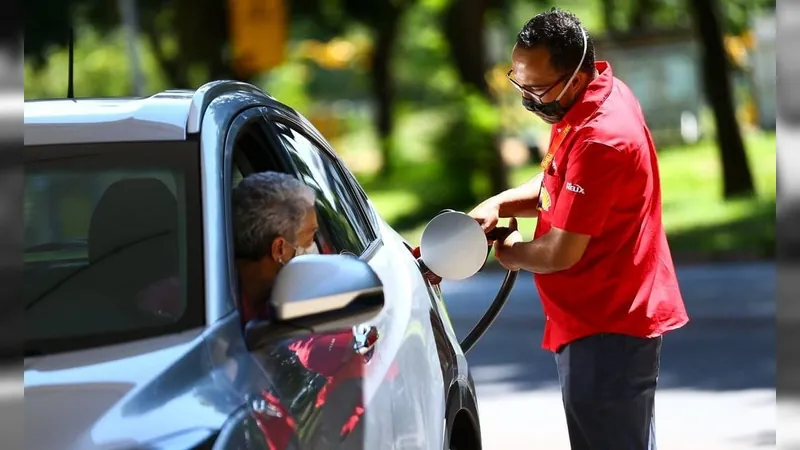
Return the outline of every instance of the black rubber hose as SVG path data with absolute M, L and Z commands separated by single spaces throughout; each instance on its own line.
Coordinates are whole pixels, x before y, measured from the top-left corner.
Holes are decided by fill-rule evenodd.
M 518 271 L 508 271 L 495 298 L 479 321 L 478 321 L 467 335 L 459 344 L 463 352 L 467 353 L 487 331 L 496 319 L 503 308 L 514 286 L 519 273 Z M 487 239 L 492 240 L 500 239 L 510 231 L 507 227 L 497 227 L 487 234 Z M 439 213 L 452 212 L 456 211 L 452 209 L 444 209 Z M 490 245 L 489 250 L 492 250 Z
M 518 271 L 508 271 L 495 298 L 487 310 L 481 318 L 467 335 L 460 343 L 460 347 L 464 353 L 468 352 L 486 332 L 495 320 L 505 304 L 513 288 L 519 273 Z

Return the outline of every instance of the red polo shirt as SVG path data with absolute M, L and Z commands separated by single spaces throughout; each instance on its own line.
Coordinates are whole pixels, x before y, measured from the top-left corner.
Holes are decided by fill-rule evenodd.
M 687 324 L 688 318 L 679 289 L 662 220 L 662 204 L 656 151 L 639 104 L 631 90 L 613 75 L 611 66 L 606 62 L 597 62 L 599 77 L 593 80 L 562 121 L 552 127 L 551 141 L 560 144 L 553 152 L 552 162 L 546 167 L 540 197 L 540 213 L 535 233 L 535 239 L 550 231 L 551 227 L 592 236 L 582 259 L 570 269 L 550 274 L 536 274 L 535 279 L 546 317 L 543 347 L 553 351 L 579 338 L 598 333 L 616 333 L 642 337 L 654 337 Z

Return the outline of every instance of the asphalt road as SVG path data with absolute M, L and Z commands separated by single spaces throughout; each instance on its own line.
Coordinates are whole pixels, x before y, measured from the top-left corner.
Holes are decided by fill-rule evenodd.
M 692 321 L 688 326 L 665 337 L 657 403 L 657 437 L 660 450 L 758 450 L 776 447 L 775 326 L 776 270 L 773 264 L 722 265 L 679 268 L 681 287 Z M 485 450 L 518 449 L 569 450 L 553 356 L 540 348 L 543 320 L 537 294 L 530 277 L 521 275 L 507 306 L 496 323 L 468 355 L 477 387 Z M 486 272 L 464 282 L 443 284 L 450 317 L 460 338 L 466 334 L 491 300 L 502 279 L 503 273 Z

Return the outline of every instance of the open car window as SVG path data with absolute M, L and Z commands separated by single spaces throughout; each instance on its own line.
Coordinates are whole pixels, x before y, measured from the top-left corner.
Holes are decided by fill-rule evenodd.
M 279 138 L 293 161 L 298 171 L 299 178 L 317 193 L 317 215 L 328 232 L 328 236 L 322 236 L 322 253 L 339 253 L 360 256 L 374 238 L 373 233 L 362 222 L 361 212 L 357 204 L 360 200 L 349 190 L 346 182 L 335 165 L 314 142 L 295 127 L 286 123 L 273 122 Z
M 24 218 L 24 308 L 26 356 L 96 347 L 177 332 L 202 325 L 204 318 L 199 160 L 197 144 L 189 142 L 143 142 L 26 147 Z

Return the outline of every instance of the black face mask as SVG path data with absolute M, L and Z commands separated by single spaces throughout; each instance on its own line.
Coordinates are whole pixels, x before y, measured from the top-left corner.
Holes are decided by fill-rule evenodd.
M 561 121 L 576 99 L 574 99 L 565 107 L 561 105 L 560 101 L 575 78 L 583 64 L 584 59 L 586 55 L 588 43 L 588 38 L 583 28 L 581 27 L 584 43 L 582 56 L 577 66 L 572 75 L 567 81 L 556 99 L 550 102 L 542 102 L 523 96 L 522 101 L 522 105 L 529 111 L 535 114 L 545 122 L 552 125 Z
M 551 125 L 560 122 L 566 114 L 569 108 L 566 108 L 557 100 L 549 102 L 538 102 L 533 99 L 522 97 L 522 105 L 529 111 L 536 115 L 545 122 Z

